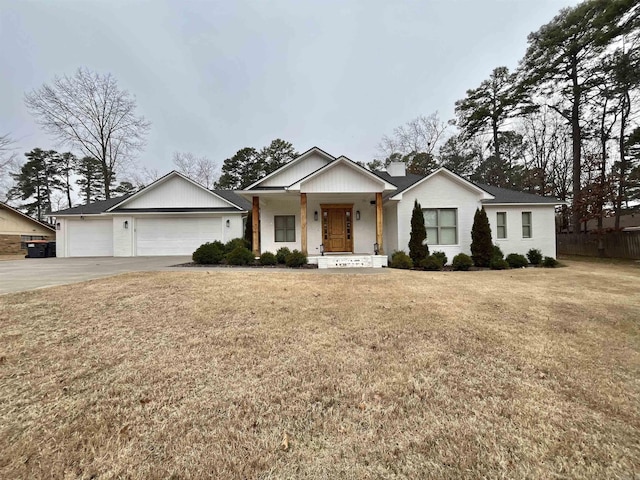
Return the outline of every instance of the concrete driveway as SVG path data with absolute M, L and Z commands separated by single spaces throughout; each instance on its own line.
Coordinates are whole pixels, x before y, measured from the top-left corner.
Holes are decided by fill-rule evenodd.
M 100 257 L 78 258 L 50 258 L 13 260 L 0 262 L 0 294 L 30 290 L 58 285 L 74 283 L 110 276 L 126 272 L 139 271 L 157 271 L 166 270 L 173 265 L 190 262 L 190 256 L 173 256 L 169 257 L 130 257 L 122 258 Z

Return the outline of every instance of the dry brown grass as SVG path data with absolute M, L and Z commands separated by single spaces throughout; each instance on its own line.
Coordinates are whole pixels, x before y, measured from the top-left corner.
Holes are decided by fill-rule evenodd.
M 131 274 L 79 284 L 0 297 L 0 478 L 632 478 L 640 473 L 640 267 L 628 265 L 594 265 L 568 261 L 569 268 L 440 273 L 389 271 L 374 275 L 322 274 L 315 272 L 213 270 Z

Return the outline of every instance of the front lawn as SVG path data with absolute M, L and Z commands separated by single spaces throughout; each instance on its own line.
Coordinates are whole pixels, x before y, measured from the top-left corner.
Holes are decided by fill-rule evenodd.
M 426 272 L 389 270 L 368 274 L 270 270 L 242 271 L 224 269 L 130 274 L 80 284 L 0 296 L 0 478 L 631 478 L 640 473 L 640 266 L 608 265 L 568 260 L 568 268 L 470 272 Z

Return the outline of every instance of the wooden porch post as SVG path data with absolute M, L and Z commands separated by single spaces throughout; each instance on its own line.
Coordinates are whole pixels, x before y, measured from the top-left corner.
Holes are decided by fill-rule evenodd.
M 379 254 L 384 254 L 383 243 L 383 216 L 382 193 L 380 192 L 376 194 L 376 243 L 378 243 L 379 250 Z
M 300 210 L 301 236 L 301 249 L 302 253 L 307 254 L 307 193 L 301 193 L 300 201 L 300 205 L 301 211 Z
M 254 256 L 260 256 L 259 233 L 259 196 L 253 196 L 252 221 L 252 238 L 253 252 Z

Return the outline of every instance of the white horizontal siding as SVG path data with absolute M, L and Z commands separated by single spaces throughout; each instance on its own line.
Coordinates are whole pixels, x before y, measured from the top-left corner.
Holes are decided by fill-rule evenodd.
M 233 208 L 230 204 L 211 193 L 196 185 L 178 176 L 175 176 L 168 179 L 164 182 L 144 191 L 136 198 L 123 204 L 121 208 Z

